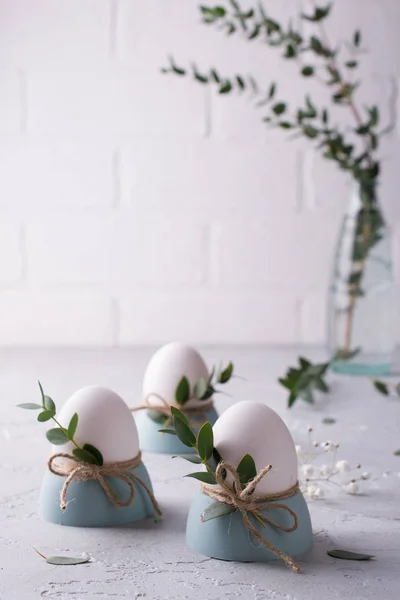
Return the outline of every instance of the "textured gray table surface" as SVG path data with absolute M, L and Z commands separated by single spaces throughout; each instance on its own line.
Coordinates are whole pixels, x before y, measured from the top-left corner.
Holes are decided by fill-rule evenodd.
M 15 403 L 38 400 L 36 379 L 40 379 L 48 392 L 60 405 L 78 388 L 91 382 L 111 387 L 130 403 L 136 402 L 140 395 L 141 377 L 153 350 L 0 350 L 0 600 L 27 600 L 45 598 L 56 600 L 127 599 L 260 600 L 366 599 L 397 600 L 400 596 L 400 459 L 392 454 L 400 446 L 400 400 L 379 396 L 373 392 L 369 381 L 349 378 L 332 379 L 332 394 L 319 400 L 315 408 L 299 404 L 290 413 L 285 406 L 285 394 L 275 381 L 295 355 L 297 351 L 222 348 L 202 351 L 208 363 L 233 358 L 237 370 L 246 380 L 235 379 L 228 390 L 234 397 L 218 396 L 217 407 L 222 412 L 232 401 L 251 399 L 266 402 L 279 412 L 289 425 L 297 444 L 305 443 L 307 426 L 312 424 L 316 437 L 340 442 L 340 457 L 363 465 L 372 475 L 363 495 L 349 497 L 333 488 L 326 499 L 310 501 L 315 540 L 313 550 L 301 560 L 302 574 L 294 576 L 282 563 L 242 564 L 223 562 L 196 555 L 185 546 L 185 521 L 191 499 L 197 488 L 197 481 L 181 478 L 190 465 L 177 459 L 147 454 L 144 458 L 165 516 L 161 523 L 148 522 L 124 529 L 79 529 L 62 527 L 41 522 L 37 515 L 38 492 L 50 447 L 44 436 L 44 427 L 36 422 L 34 413 L 15 409 Z M 33 545 L 45 554 L 90 554 L 91 562 L 82 566 L 56 567 L 48 565 L 32 550 Z M 375 554 L 376 560 L 368 562 L 339 561 L 326 555 L 326 550 L 335 547 Z M 337 424 L 324 426 L 321 422 L 325 416 L 335 417 Z

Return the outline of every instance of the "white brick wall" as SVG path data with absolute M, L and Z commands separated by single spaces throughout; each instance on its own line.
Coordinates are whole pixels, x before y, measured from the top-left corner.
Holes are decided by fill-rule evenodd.
M 159 71 L 170 52 L 182 63 L 192 58 L 204 69 L 213 64 L 226 73 L 253 72 L 261 83 L 278 79 L 282 94 L 296 102 L 305 94 L 304 82 L 299 82 L 292 67 L 261 46 L 226 37 L 200 23 L 196 0 L 147 0 L 139 4 L 133 0 L 0 0 L 0 345 L 105 345 L 165 342 L 174 338 L 200 343 L 323 343 L 325 338 L 325 301 L 334 242 L 349 190 L 344 176 L 315 156 L 303 142 L 291 143 L 264 129 L 248 97 L 220 97 L 187 80 L 162 76 Z M 364 59 L 364 98 L 378 100 L 387 118 L 396 106 L 400 69 L 400 0 L 336 0 L 334 16 L 330 22 L 331 37 L 340 40 L 359 27 L 371 51 Z M 400 259 L 400 210 L 398 200 L 400 147 L 398 130 L 387 139 L 383 152 L 382 200 L 394 230 L 396 253 Z M 264 0 L 271 13 L 284 18 L 297 13 L 303 0 Z M 314 97 L 323 98 L 323 92 L 313 88 Z

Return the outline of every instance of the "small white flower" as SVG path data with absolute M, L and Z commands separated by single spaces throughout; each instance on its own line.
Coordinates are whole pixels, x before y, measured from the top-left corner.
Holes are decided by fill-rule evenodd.
M 319 442 L 318 441 L 314 441 L 313 444 L 314 447 L 318 447 L 319 446 Z
M 328 465 L 322 465 L 320 469 L 321 475 L 326 476 L 327 476 L 331 475 L 332 471 L 332 468 Z
M 343 473 L 346 472 L 350 471 L 350 465 L 347 460 L 341 460 L 336 463 L 336 468 L 338 471 Z
M 315 485 L 311 485 L 307 487 L 307 493 L 310 498 L 314 498 L 316 491 L 318 489 Z
M 359 488 L 356 482 L 352 481 L 353 482 L 349 483 L 346 489 L 347 493 L 353 495 L 357 494 L 359 490 Z
M 296 445 L 295 448 L 296 454 L 299 455 L 300 455 L 302 451 L 302 447 L 300 445 Z
M 325 452 L 327 452 L 331 451 L 335 449 L 335 445 L 332 441 L 328 441 L 323 443 L 323 448 Z
M 323 488 L 317 487 L 314 492 L 314 498 L 320 499 L 324 497 L 324 490 L 322 489 Z
M 371 478 L 371 474 L 367 472 L 364 472 L 361 477 L 362 480 L 369 480 Z
M 302 473 L 303 473 L 305 477 L 311 477 L 314 473 L 314 467 L 310 464 L 306 464 L 302 466 Z

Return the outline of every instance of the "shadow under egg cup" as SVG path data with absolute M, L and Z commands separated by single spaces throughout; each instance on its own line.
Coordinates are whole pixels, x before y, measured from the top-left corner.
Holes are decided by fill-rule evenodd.
M 152 420 L 148 415 L 146 408 L 137 412 L 135 416 L 139 437 L 139 444 L 142 451 L 175 455 L 184 454 L 194 454 L 195 450 L 186 446 L 179 440 L 177 436 L 166 433 L 161 433 L 159 430 L 165 427 L 163 425 Z M 201 414 L 186 415 L 194 429 L 198 431 L 204 423 L 208 421 L 213 425 L 219 417 L 214 406 L 211 406 Z
M 245 562 L 266 562 L 280 558 L 268 548 L 256 540 L 244 524 L 240 510 L 203 522 L 201 516 L 205 509 L 216 501 L 200 491 L 195 497 L 191 505 L 187 522 L 186 537 L 187 545 L 193 550 L 208 557 L 230 561 Z M 312 545 L 312 526 L 307 504 L 299 489 L 293 496 L 278 501 L 295 512 L 298 518 L 298 526 L 296 530 L 290 533 L 284 532 L 268 524 L 264 527 L 251 516 L 251 521 L 259 533 L 282 552 L 293 558 L 307 551 Z M 293 524 L 293 517 L 289 512 L 281 508 L 262 509 L 262 514 L 286 528 L 290 528 Z
M 154 516 L 155 512 L 151 501 L 146 491 L 140 483 L 132 479 L 135 489 L 135 495 L 130 505 L 123 507 L 116 506 L 107 498 L 99 482 L 95 480 L 83 481 L 71 481 L 68 487 L 67 498 L 67 508 L 63 511 L 60 507 L 60 496 L 66 477 L 56 475 L 47 470 L 44 477 L 40 493 L 39 508 L 40 517 L 45 521 L 61 525 L 81 527 L 105 527 L 125 525 Z M 117 477 L 104 477 L 107 483 L 120 502 L 128 500 L 131 491 L 127 483 Z M 129 470 L 138 477 L 152 490 L 152 484 L 146 468 L 143 463 Z

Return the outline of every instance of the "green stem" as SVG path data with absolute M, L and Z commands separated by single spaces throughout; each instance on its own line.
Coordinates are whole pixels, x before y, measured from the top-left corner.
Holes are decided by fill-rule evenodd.
M 55 417 L 52 417 L 52 419 L 67 436 L 67 430 L 59 423 Z M 76 448 L 81 449 L 81 447 L 77 444 L 73 438 L 72 439 L 68 441 L 70 441 L 74 444 Z

